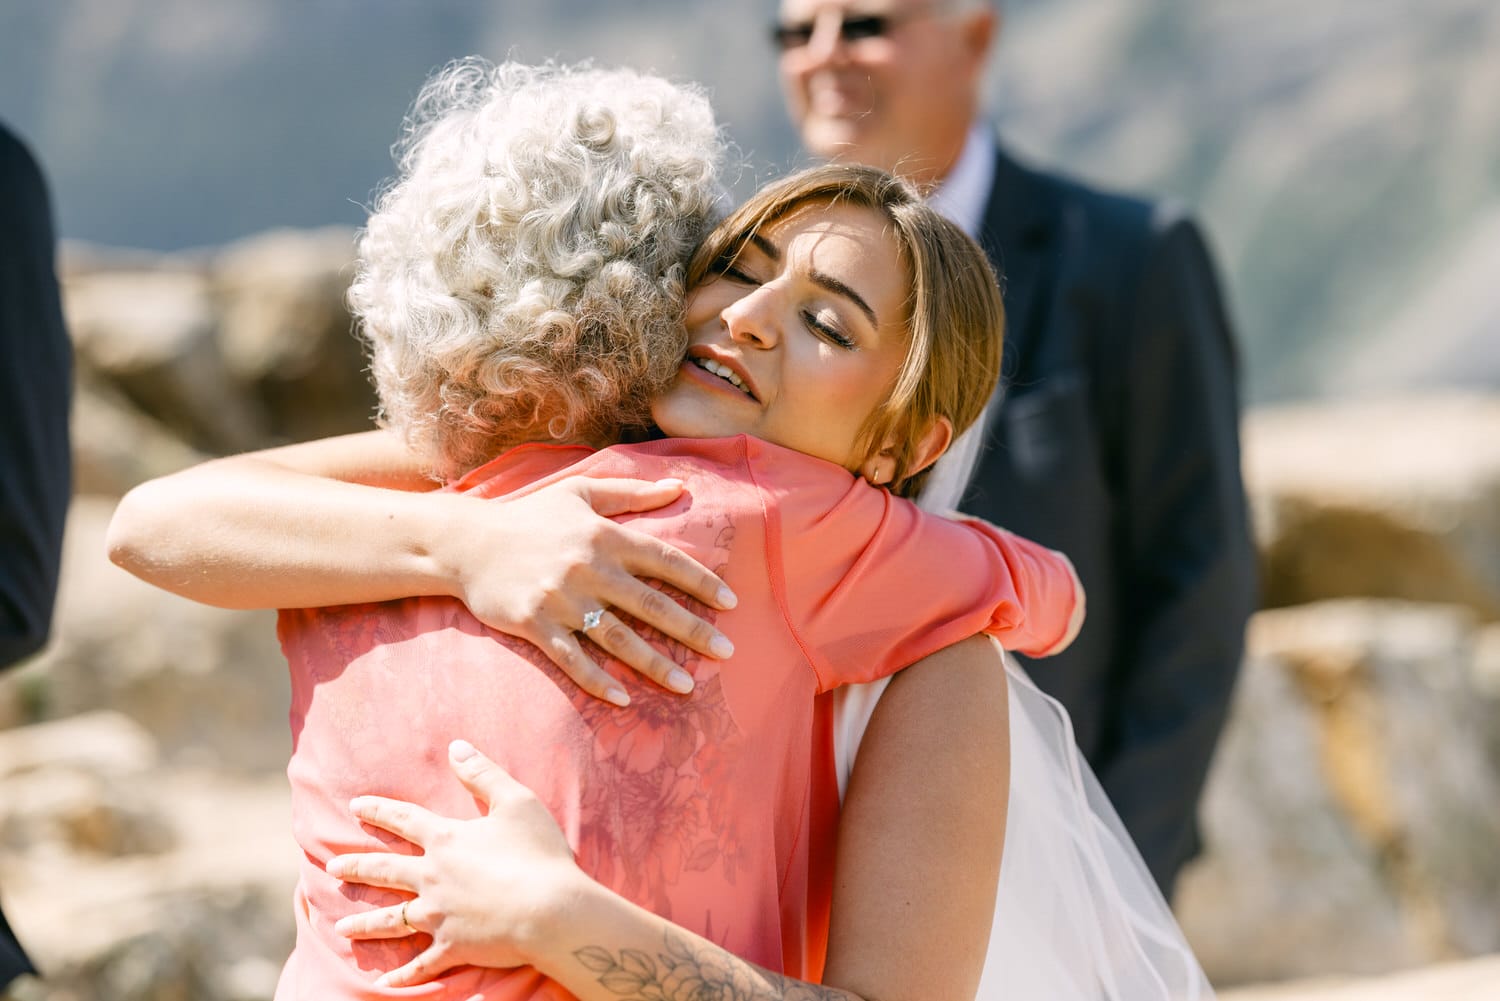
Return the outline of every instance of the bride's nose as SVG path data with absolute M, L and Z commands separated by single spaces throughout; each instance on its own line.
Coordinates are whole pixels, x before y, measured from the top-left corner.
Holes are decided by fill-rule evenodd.
M 754 348 L 767 349 L 775 346 L 780 341 L 779 297 L 775 287 L 763 284 L 721 310 L 721 318 L 732 340 Z

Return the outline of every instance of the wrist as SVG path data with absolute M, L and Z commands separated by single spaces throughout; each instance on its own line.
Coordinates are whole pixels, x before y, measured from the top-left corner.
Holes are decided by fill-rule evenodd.
M 531 965 L 547 975 L 560 980 L 570 973 L 569 965 L 576 964 L 575 952 L 599 936 L 594 930 L 601 924 L 608 925 L 613 921 L 612 915 L 625 901 L 598 883 L 570 861 L 559 865 L 555 873 L 542 876 L 548 887 L 533 911 L 532 918 L 518 934 L 517 947 Z
M 407 553 L 411 571 L 424 583 L 420 593 L 445 595 L 466 601 L 467 583 L 465 575 L 475 536 L 464 527 L 472 505 L 486 502 L 458 494 L 433 493 L 422 495 L 408 534 Z

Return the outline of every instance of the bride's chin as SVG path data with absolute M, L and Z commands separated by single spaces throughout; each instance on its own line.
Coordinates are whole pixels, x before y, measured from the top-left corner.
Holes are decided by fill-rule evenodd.
M 698 438 L 726 437 L 749 432 L 749 428 L 742 426 L 743 422 L 732 421 L 709 406 L 709 401 L 678 399 L 674 400 L 662 399 L 652 407 L 652 417 L 658 429 L 667 437 Z

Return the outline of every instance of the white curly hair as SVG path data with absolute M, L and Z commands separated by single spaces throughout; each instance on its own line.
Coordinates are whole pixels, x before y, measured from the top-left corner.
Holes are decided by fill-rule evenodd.
M 702 91 L 637 72 L 586 66 L 494 64 L 471 58 L 449 65 L 424 84 L 396 147 L 399 174 L 380 196 L 359 240 L 357 274 L 348 298 L 369 346 L 382 424 L 399 432 L 439 478 L 451 478 L 522 442 L 544 440 L 617 441 L 623 430 L 648 424 L 648 401 L 672 379 L 687 345 L 682 316 L 687 264 L 695 248 L 726 208 L 719 174 L 726 146 Z

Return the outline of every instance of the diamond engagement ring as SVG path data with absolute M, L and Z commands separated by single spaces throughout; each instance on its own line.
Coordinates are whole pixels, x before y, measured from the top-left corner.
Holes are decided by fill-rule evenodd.
M 604 611 L 603 607 L 587 612 L 583 617 L 582 632 L 586 633 L 600 625 Z

